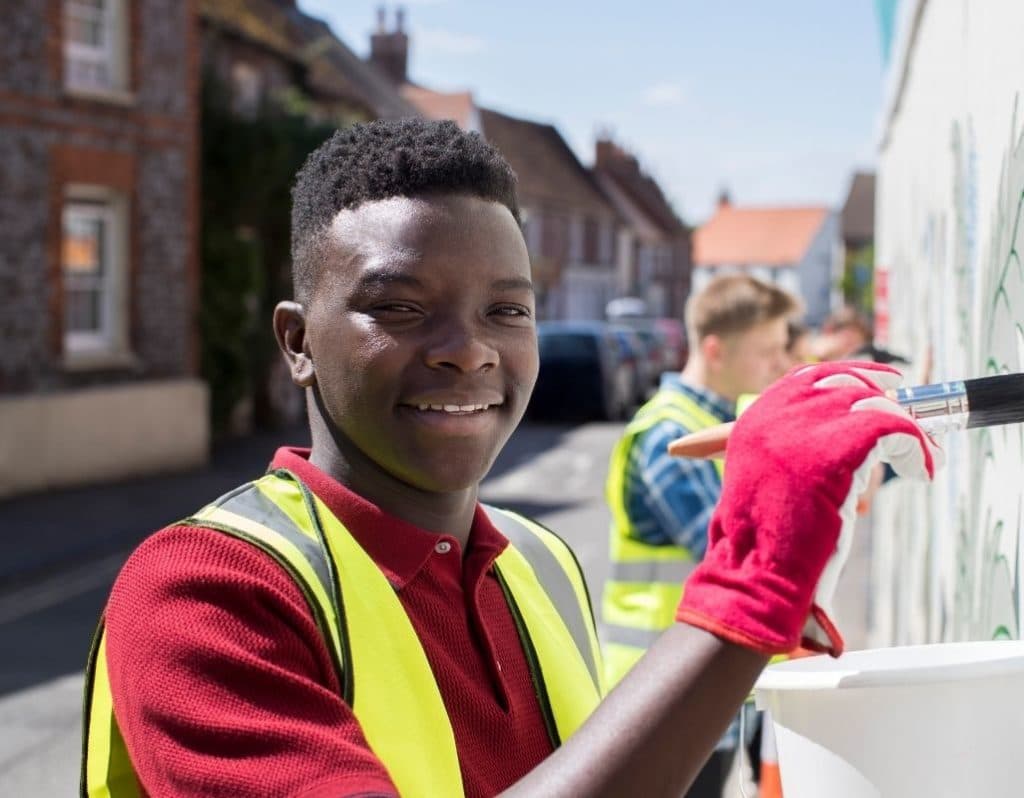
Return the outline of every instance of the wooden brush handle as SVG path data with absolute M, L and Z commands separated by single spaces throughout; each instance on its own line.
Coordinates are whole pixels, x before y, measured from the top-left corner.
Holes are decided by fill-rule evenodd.
M 712 459 L 724 456 L 728 439 L 735 422 L 730 422 L 683 436 L 669 443 L 668 452 L 674 456 L 685 457 L 697 459 Z

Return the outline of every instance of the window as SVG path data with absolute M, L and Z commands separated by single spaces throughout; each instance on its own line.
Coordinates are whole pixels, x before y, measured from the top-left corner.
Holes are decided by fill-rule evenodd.
M 249 64 L 242 62 L 236 62 L 231 69 L 231 78 L 233 86 L 232 102 L 234 111 L 243 117 L 252 118 L 256 115 L 263 99 L 263 78 L 256 68 Z
M 83 189 L 69 194 L 63 209 L 61 258 L 64 298 L 64 349 L 67 356 L 123 354 L 126 350 L 126 327 L 124 294 L 125 280 L 125 204 L 106 189 Z
M 573 262 L 579 262 L 584 260 L 584 221 L 582 217 L 574 215 L 570 218 L 568 231 L 569 235 L 569 243 L 568 259 Z
M 126 25 L 124 0 L 64 0 L 64 29 L 65 85 L 70 89 L 88 92 L 105 93 L 123 92 L 127 87 L 127 76 L 125 52 Z
M 592 216 L 586 216 L 583 220 L 583 261 L 589 264 L 598 264 L 602 262 L 599 256 L 599 243 L 600 221 Z

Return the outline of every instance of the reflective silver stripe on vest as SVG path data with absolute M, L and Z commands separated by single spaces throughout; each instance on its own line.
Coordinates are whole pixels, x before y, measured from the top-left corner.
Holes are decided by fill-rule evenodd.
M 484 504 L 487 515 L 494 525 L 526 559 L 557 610 L 587 666 L 596 687 L 600 692 L 598 667 L 587 630 L 588 622 L 583 614 L 583 610 L 568 576 L 555 556 L 533 531 L 524 524 L 501 510 Z
M 218 500 L 214 505 L 267 527 L 280 534 L 299 550 L 313 570 L 328 596 L 333 598 L 332 580 L 327 560 L 327 555 L 320 543 L 302 532 L 300 528 L 276 505 L 252 484 L 246 485 Z
M 602 624 L 604 642 L 639 648 L 646 650 L 652 645 L 661 634 L 663 630 L 650 630 L 611 624 Z
M 668 583 L 681 584 L 693 571 L 698 563 L 692 561 L 674 560 L 644 560 L 626 562 L 616 561 L 610 562 L 610 579 L 620 582 L 645 583 Z

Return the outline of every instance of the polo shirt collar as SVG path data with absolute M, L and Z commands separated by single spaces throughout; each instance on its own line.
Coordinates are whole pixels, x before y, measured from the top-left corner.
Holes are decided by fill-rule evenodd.
M 310 449 L 284 446 L 277 450 L 270 465 L 271 470 L 281 468 L 289 470 L 305 484 L 345 526 L 351 535 L 375 562 L 395 589 L 400 590 L 413 580 L 430 559 L 439 543 L 446 542 L 451 546 L 451 554 L 467 559 L 470 554 L 477 565 L 483 557 L 487 568 L 508 544 L 508 540 L 494 527 L 478 502 L 465 553 L 460 551 L 458 541 L 451 535 L 424 529 L 388 513 L 340 483 L 309 462 Z

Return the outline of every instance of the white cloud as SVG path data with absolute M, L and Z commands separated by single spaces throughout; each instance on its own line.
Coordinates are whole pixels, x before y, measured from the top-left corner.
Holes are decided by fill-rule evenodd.
M 483 52 L 486 48 L 486 44 L 483 38 L 469 34 L 464 34 L 441 29 L 425 28 L 417 27 L 411 36 L 414 46 L 424 52 L 460 56 L 473 55 Z
M 682 86 L 677 83 L 663 82 L 652 85 L 643 91 L 641 99 L 645 105 L 659 107 L 677 106 L 682 104 L 685 94 Z

